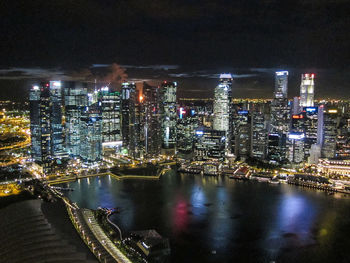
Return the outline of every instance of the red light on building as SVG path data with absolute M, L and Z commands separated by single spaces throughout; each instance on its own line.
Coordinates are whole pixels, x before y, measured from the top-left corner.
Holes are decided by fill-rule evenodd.
M 311 74 L 311 77 L 314 78 L 315 74 Z
M 50 86 L 48 85 L 50 84 L 46 83 L 46 87 Z

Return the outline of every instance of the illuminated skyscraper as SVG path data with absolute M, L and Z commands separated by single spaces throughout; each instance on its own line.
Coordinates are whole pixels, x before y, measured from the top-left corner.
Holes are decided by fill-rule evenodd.
M 215 88 L 214 95 L 214 105 L 213 109 L 214 117 L 213 129 L 220 131 L 225 131 L 228 136 L 228 132 L 229 134 L 231 123 L 230 119 L 231 111 L 232 87 L 232 78 L 231 74 L 220 74 L 220 81 L 219 85 Z
M 274 98 L 287 98 L 288 96 L 288 71 L 278 71 L 276 72 L 275 73 L 275 87 Z
M 159 96 L 160 96 L 158 87 L 151 86 L 144 82 L 143 87 L 143 95 L 140 99 L 142 107 L 142 119 L 140 122 L 141 126 L 141 130 L 142 144 L 144 148 L 145 155 L 150 157 L 159 155 L 161 146 L 161 134 L 160 130 L 161 126 L 160 123 Z
M 302 74 L 301 77 L 300 96 L 300 106 L 303 107 L 313 107 L 314 105 L 314 74 Z
M 246 110 L 238 110 L 238 111 L 234 113 L 232 118 L 233 128 L 231 136 L 231 140 L 233 152 L 234 153 L 236 157 L 241 157 L 245 158 L 249 155 L 250 151 L 250 136 L 251 138 L 250 129 L 251 122 L 250 119 L 250 115 L 248 111 Z
M 286 139 L 289 128 L 290 113 L 290 109 L 288 103 L 287 93 L 288 89 L 288 71 L 277 71 L 275 74 L 275 87 L 274 98 L 271 104 L 271 114 L 269 134 L 269 144 L 268 148 L 269 150 L 268 155 L 270 160 L 278 162 L 283 162 L 286 158 L 286 149 L 285 147 L 286 143 Z
M 100 161 L 102 154 L 102 133 L 101 135 L 102 127 L 102 120 L 100 107 L 95 103 L 95 104 L 85 108 L 87 109 L 83 112 L 80 123 L 80 151 L 79 149 L 80 157 L 86 162 L 91 162 Z
M 195 159 L 200 160 L 209 160 L 213 159 L 224 160 L 225 154 L 225 147 L 226 143 L 225 142 L 226 138 L 225 135 L 225 131 L 212 130 L 212 129 L 207 128 L 199 128 L 195 131 L 194 150 Z
M 292 107 L 292 114 L 299 114 L 301 112 L 300 101 L 300 97 L 295 97 L 293 98 Z
M 30 93 L 30 111 L 31 125 L 32 147 L 32 156 L 34 160 L 44 165 L 44 171 L 46 166 L 50 160 L 56 157 L 61 157 L 64 155 L 63 148 L 62 115 L 61 109 L 62 105 L 61 81 L 51 81 L 49 82 L 45 82 L 38 86 L 36 85 L 31 88 Z
M 230 150 L 231 146 L 232 128 L 232 74 L 221 74 L 219 83 L 216 87 L 214 93 L 213 116 L 214 116 L 213 125 L 213 129 L 219 131 L 225 131 L 225 139 L 226 147 L 225 145 L 226 153 Z
M 62 85 L 61 81 L 49 81 L 50 95 L 50 110 L 51 132 L 52 136 L 51 140 L 52 154 L 55 157 L 60 157 L 64 155 L 63 148 L 63 138 L 62 115 Z
M 161 86 L 161 98 L 160 102 L 161 114 L 161 119 L 162 147 L 164 153 L 171 155 L 175 153 L 176 141 L 176 134 L 177 132 L 176 127 L 177 121 L 176 102 L 177 82 L 170 82 L 164 81 Z
M 31 142 L 31 150 L 32 158 L 37 162 L 42 163 L 46 163 L 50 160 L 51 156 L 51 144 L 50 121 L 50 100 L 49 83 L 44 83 L 39 86 L 36 85 L 31 88 L 30 93 L 30 114 Z
M 195 130 L 198 128 L 199 124 L 199 120 L 197 112 L 193 109 L 189 107 L 183 106 L 178 109 L 178 114 L 179 116 L 177 126 L 177 147 L 178 153 L 182 154 L 183 157 L 187 156 L 193 152 L 193 144 L 195 137 Z
M 65 118 L 65 143 L 68 154 L 75 157 L 80 155 L 80 151 L 81 137 L 80 135 L 81 131 L 80 127 L 82 123 L 80 123 L 83 111 L 88 106 L 87 88 L 86 84 L 78 82 L 64 82 L 64 96 Z
M 254 158 L 264 160 L 266 156 L 267 152 L 268 130 L 267 132 L 265 121 L 264 114 L 260 112 L 253 112 L 251 118 L 251 145 L 250 156 Z
M 275 87 L 274 98 L 271 105 L 271 130 L 274 132 L 287 132 L 289 127 L 289 117 L 290 111 L 288 105 L 287 93 L 288 89 L 288 71 L 277 71 L 275 74 Z
M 335 156 L 336 151 L 337 131 L 339 119 L 338 110 L 336 109 L 328 109 L 328 110 L 324 112 L 323 118 L 322 129 L 323 132 L 322 137 L 322 144 L 321 153 L 322 157 L 329 158 L 334 158 Z
M 304 161 L 304 146 L 305 134 L 302 132 L 290 132 L 288 135 L 287 146 L 289 150 L 287 155 L 290 162 L 294 164 L 298 164 Z
M 121 98 L 121 126 L 123 146 L 124 150 L 127 150 L 129 155 L 133 156 L 135 152 L 135 142 L 136 138 L 135 133 L 135 108 L 136 92 L 136 88 L 135 83 L 124 82 L 122 85 Z
M 122 143 L 121 126 L 120 105 L 121 107 L 120 92 L 110 92 L 108 87 L 103 87 L 99 92 L 98 96 L 99 106 L 101 107 L 102 127 L 102 141 L 103 147 L 119 147 Z

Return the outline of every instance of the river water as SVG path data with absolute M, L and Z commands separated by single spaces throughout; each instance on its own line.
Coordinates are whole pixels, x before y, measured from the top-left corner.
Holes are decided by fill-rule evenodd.
M 350 262 L 350 198 L 340 195 L 330 196 L 323 192 L 286 185 L 273 185 L 265 183 L 236 181 L 225 177 L 212 177 L 197 175 L 180 174 L 171 170 L 159 180 L 116 180 L 109 176 L 84 179 L 63 185 L 73 187 L 75 191 L 65 193 L 72 201 L 77 202 L 79 206 L 94 209 L 100 206 L 111 208 L 119 207 L 122 212 L 112 217 L 113 222 L 119 225 L 124 233 L 135 230 L 155 229 L 164 237 L 169 238 L 171 247 L 170 262 L 301 262 Z

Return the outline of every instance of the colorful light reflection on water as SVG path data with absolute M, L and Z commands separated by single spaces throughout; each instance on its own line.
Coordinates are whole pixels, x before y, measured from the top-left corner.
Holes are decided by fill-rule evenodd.
M 287 185 L 272 185 L 261 183 L 241 182 L 228 179 L 169 173 L 157 181 L 128 180 L 118 181 L 108 177 L 84 179 L 68 184 L 76 191 L 66 192 L 67 196 L 82 207 L 95 208 L 100 207 L 121 207 L 121 213 L 114 216 L 112 220 L 119 225 L 124 232 L 146 229 L 155 229 L 162 235 L 169 238 L 172 250 L 171 262 L 186 262 L 190 256 L 192 262 L 306 262 L 336 262 L 347 258 L 350 242 L 345 230 L 350 228 L 350 200 L 345 198 L 337 199 L 322 192 L 307 190 Z M 341 257 L 333 253 L 334 248 L 341 252 Z

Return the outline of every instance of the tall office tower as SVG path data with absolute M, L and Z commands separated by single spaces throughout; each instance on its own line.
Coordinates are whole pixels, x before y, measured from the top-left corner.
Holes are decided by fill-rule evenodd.
M 195 110 L 189 107 L 180 107 L 178 113 L 179 111 L 179 116 L 177 126 L 177 149 L 179 154 L 182 154 L 182 157 L 185 157 L 187 155 L 192 154 L 193 150 L 193 144 L 195 137 L 195 130 L 198 128 L 199 124 L 199 119 L 197 114 Z
M 104 87 L 100 89 L 98 98 L 99 104 L 101 108 L 102 126 L 102 147 L 114 147 L 119 148 L 122 144 L 121 127 L 120 104 L 121 106 L 120 93 L 118 92 L 110 92 L 108 87 Z
M 267 151 L 268 133 L 265 120 L 264 114 L 261 112 L 253 112 L 251 116 L 251 142 L 250 157 L 262 160 L 266 159 Z
M 318 119 L 318 115 L 319 115 L 318 111 L 318 107 L 304 107 L 303 110 L 303 114 L 305 117 L 304 123 L 305 141 L 305 158 L 308 158 L 310 155 L 310 153 L 312 145 L 317 144 L 317 137 L 319 132 Z
M 278 71 L 275 75 L 275 87 L 274 98 L 271 105 L 271 131 L 276 132 L 281 132 L 286 133 L 289 128 L 289 109 L 287 96 L 288 84 L 288 71 Z
M 251 124 L 249 112 L 246 110 L 238 110 L 233 114 L 232 121 L 233 126 L 232 129 L 231 141 L 232 147 L 232 151 L 235 155 L 237 157 L 241 157 L 245 158 L 249 156 L 250 152 L 250 134 L 251 136 L 250 128 L 250 124 Z
M 308 159 L 308 163 L 311 164 L 318 164 L 319 160 L 319 159 L 321 156 L 321 149 L 320 145 L 316 144 L 313 144 L 311 147 L 310 151 L 310 155 Z
M 46 165 L 51 157 L 51 149 L 50 116 L 50 98 L 49 83 L 46 83 L 39 86 L 33 86 L 30 91 L 30 113 L 31 145 L 31 154 L 33 159 L 37 162 Z
M 350 155 L 350 139 L 349 126 L 350 122 L 349 115 L 343 113 L 340 119 L 339 126 L 339 133 L 337 137 L 336 157 L 338 158 L 349 159 Z
M 276 164 L 280 164 L 285 162 L 287 158 L 287 153 L 286 140 L 287 134 L 285 133 L 269 133 L 268 136 L 268 150 L 267 159 L 272 163 Z
M 268 156 L 272 161 L 281 162 L 286 159 L 286 147 L 285 149 L 287 134 L 289 129 L 290 111 L 288 103 L 287 95 L 288 85 L 288 71 L 277 71 L 275 74 L 275 87 L 274 98 L 271 104 L 271 112 L 270 129 L 269 142 L 273 144 L 268 146 L 269 151 Z M 279 142 L 276 141 L 278 138 Z
M 323 127 L 324 119 L 325 105 L 319 105 L 318 110 L 317 118 L 318 120 L 317 127 L 318 125 L 317 132 L 317 143 L 321 148 L 323 144 Z
M 168 82 L 164 81 L 161 86 L 161 98 L 160 102 L 161 114 L 162 150 L 166 154 L 172 155 L 175 154 L 176 140 L 176 127 L 177 121 L 176 102 L 177 82 Z
M 31 127 L 32 141 L 32 157 L 38 162 L 44 164 L 44 170 L 49 167 L 46 164 L 53 158 L 64 156 L 63 148 L 62 115 L 61 109 L 62 103 L 61 82 L 57 81 L 44 82 L 39 86 L 33 86 L 30 92 Z
M 304 144 L 305 134 L 302 132 L 290 132 L 288 135 L 287 145 L 289 149 L 288 154 L 288 159 L 291 163 L 296 164 L 298 164 L 304 161 Z
M 136 88 L 135 83 L 124 82 L 122 83 L 121 100 L 121 128 L 122 134 L 123 148 L 127 151 L 130 156 L 134 156 L 135 152 L 135 113 Z
M 81 134 L 81 121 L 82 115 L 88 104 L 87 90 L 87 86 L 85 83 L 77 82 L 73 82 L 64 82 L 64 96 L 65 118 L 65 143 L 66 149 L 69 155 L 75 157 L 80 156 Z
M 300 99 L 299 97 L 295 97 L 293 98 L 292 109 L 292 114 L 299 114 L 301 111 L 300 103 Z
M 291 120 L 291 129 L 289 129 L 293 132 L 305 132 L 305 116 L 304 112 L 297 114 L 293 114 Z
M 232 78 L 231 74 L 220 74 L 220 80 L 219 85 L 216 86 L 214 93 L 214 100 L 213 111 L 214 115 L 213 128 L 215 130 L 221 131 L 225 131 L 225 135 L 228 140 L 226 140 L 228 143 L 229 139 L 231 130 L 232 122 L 231 116 L 232 112 Z
M 212 160 L 210 159 L 224 160 L 225 156 L 226 135 L 225 137 L 226 132 L 224 131 L 213 130 L 208 128 L 198 128 L 195 132 L 194 151 L 195 159 L 198 160 Z
M 141 130 L 141 135 L 144 135 L 141 139 L 146 157 L 153 157 L 159 155 L 162 141 L 161 138 L 160 112 L 159 105 L 159 90 L 157 87 L 148 85 L 147 83 L 143 83 L 143 93 L 141 101 L 143 116 L 142 121 L 140 121 L 142 132 Z
M 288 71 L 279 71 L 275 72 L 275 95 L 274 93 L 275 98 L 287 98 L 288 96 L 288 75 L 289 75 Z
M 313 74 L 302 74 L 301 77 L 300 96 L 300 103 L 301 107 L 313 107 L 314 105 L 314 79 L 315 75 Z
M 144 119 L 143 104 L 143 97 L 142 92 L 140 89 L 136 95 L 135 102 L 135 115 L 134 132 L 135 130 L 134 142 L 135 146 L 134 157 L 137 158 L 143 157 L 145 154 L 145 149 L 143 141 L 144 142 L 145 141 L 143 131 Z
M 102 133 L 101 135 L 102 127 L 102 120 L 100 107 L 96 103 L 86 108 L 82 115 L 80 123 L 80 147 L 79 151 L 80 153 L 80 157 L 86 162 L 91 162 L 100 161 L 102 154 Z
M 51 149 L 53 157 L 61 157 L 65 155 L 63 148 L 63 138 L 62 115 L 62 92 L 61 85 L 62 85 L 61 81 L 49 81 L 50 98 L 51 118 L 51 132 L 52 136 L 51 141 Z
M 338 125 L 338 110 L 336 109 L 329 109 L 324 113 L 323 120 L 323 140 L 321 153 L 322 157 L 327 158 L 333 158 L 335 157 L 336 149 L 337 131 Z

